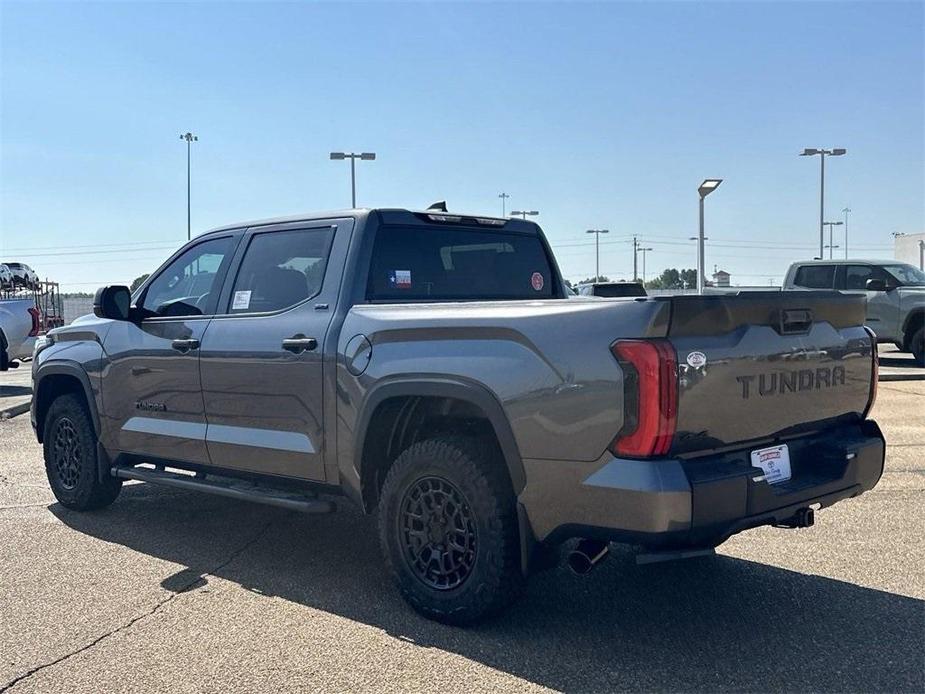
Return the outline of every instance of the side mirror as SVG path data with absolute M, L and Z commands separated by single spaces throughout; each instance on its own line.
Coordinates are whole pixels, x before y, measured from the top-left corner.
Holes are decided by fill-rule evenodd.
M 129 320 L 129 313 L 131 301 L 131 295 L 128 287 L 120 285 L 113 285 L 103 287 L 97 290 L 94 300 L 94 313 L 97 317 L 123 321 Z
M 865 284 L 866 291 L 887 291 L 887 287 L 885 282 L 881 279 L 868 279 Z

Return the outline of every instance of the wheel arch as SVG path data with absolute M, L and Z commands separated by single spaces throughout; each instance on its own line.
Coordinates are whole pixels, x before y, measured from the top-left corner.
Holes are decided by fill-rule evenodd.
M 414 402 L 425 402 L 432 408 L 439 402 L 445 407 L 455 408 L 456 413 L 463 416 L 470 415 L 489 426 L 504 462 L 515 496 L 525 487 L 526 477 L 518 446 L 509 422 L 499 401 L 485 386 L 472 381 L 449 377 L 398 377 L 380 383 L 367 395 L 358 420 L 354 464 L 360 480 L 360 493 L 364 511 L 369 512 L 375 508 L 384 475 L 400 451 L 390 451 L 381 448 L 384 433 L 391 438 L 402 417 L 409 417 L 402 409 Z
M 97 406 L 87 373 L 76 363 L 64 361 L 56 361 L 41 365 L 34 377 L 34 387 L 36 434 L 41 444 L 43 438 L 45 417 L 53 400 L 63 393 L 75 393 L 82 396 L 87 406 L 96 435 L 100 437 L 101 429 Z
M 925 322 L 925 307 L 919 307 L 912 310 L 906 318 L 904 322 L 902 334 L 903 334 L 903 346 L 908 349 L 912 337 L 918 328 L 922 327 Z

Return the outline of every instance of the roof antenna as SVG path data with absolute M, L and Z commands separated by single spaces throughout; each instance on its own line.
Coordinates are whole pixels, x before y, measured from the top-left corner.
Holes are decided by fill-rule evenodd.
M 439 201 L 431 204 L 427 209 L 427 211 L 439 211 L 446 212 L 448 211 L 445 199 L 444 201 Z

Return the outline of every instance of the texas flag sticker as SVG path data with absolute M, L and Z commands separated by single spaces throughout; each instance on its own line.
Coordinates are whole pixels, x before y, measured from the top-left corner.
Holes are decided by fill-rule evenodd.
M 411 270 L 395 270 L 390 272 L 389 277 L 389 283 L 392 287 L 404 289 L 408 289 L 412 287 Z

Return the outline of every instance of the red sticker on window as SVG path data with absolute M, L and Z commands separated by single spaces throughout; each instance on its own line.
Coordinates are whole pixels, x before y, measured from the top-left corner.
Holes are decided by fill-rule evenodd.
M 531 277 L 531 282 L 532 288 L 536 291 L 541 291 L 544 286 L 544 279 L 542 274 L 538 272 L 534 272 Z

